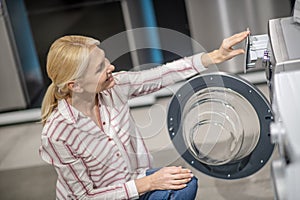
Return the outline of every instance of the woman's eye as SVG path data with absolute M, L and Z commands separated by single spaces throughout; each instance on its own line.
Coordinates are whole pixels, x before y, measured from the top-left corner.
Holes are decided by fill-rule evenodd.
M 95 72 L 98 73 L 104 70 L 105 64 L 105 62 L 102 62 L 99 67 L 97 71 Z
M 103 68 L 101 67 L 97 69 L 99 70 L 96 71 L 96 73 L 99 73 L 103 71 Z
M 101 65 L 101 69 L 104 69 L 105 65 L 105 62 L 102 62 Z

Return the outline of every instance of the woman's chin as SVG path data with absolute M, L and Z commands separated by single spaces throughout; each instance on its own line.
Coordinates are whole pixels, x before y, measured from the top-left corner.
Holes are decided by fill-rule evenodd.
M 107 89 L 109 89 L 113 87 L 114 87 L 115 83 L 115 80 L 112 78 L 110 81 L 109 85 L 108 85 Z
M 113 87 L 114 87 L 115 83 L 114 79 L 110 80 L 108 80 L 105 85 L 105 86 L 100 89 L 97 90 L 97 93 L 110 89 Z

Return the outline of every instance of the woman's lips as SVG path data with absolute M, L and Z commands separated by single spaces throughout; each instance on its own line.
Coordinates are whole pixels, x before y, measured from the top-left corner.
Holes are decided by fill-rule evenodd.
M 113 76 L 111 75 L 110 74 L 106 80 L 107 81 L 112 81 L 113 80 Z

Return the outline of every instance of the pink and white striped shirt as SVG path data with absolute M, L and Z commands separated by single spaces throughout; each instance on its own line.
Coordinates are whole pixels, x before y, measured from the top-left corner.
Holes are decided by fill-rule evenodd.
M 138 130 L 130 114 L 128 100 L 134 97 L 147 94 L 158 90 L 164 87 L 192 76 L 204 70 L 201 60 L 201 53 L 197 55 L 181 59 L 153 69 L 137 72 L 119 72 L 114 74 L 115 83 L 114 87 L 98 94 L 100 115 L 103 123 L 103 130 L 98 126 L 92 120 L 70 105 L 64 100 L 60 100 L 57 107 L 49 117 L 42 131 L 40 153 L 42 159 L 55 167 L 58 177 L 56 188 L 56 193 L 57 199 L 107 199 L 111 200 L 116 199 L 135 199 L 140 198 L 133 179 L 135 179 L 145 176 L 145 171 L 151 167 L 152 158 L 148 151 Z

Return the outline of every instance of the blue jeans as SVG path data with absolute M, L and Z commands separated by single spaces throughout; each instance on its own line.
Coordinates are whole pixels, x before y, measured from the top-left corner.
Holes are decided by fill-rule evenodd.
M 189 183 L 188 182 L 187 187 L 184 188 L 179 190 L 157 190 L 145 193 L 144 195 L 140 196 L 139 200 L 193 200 L 195 199 L 198 187 L 198 179 L 195 177 L 193 177 Z M 154 173 L 155 172 L 160 169 L 149 169 L 151 170 L 147 170 L 146 173 L 147 176 Z

